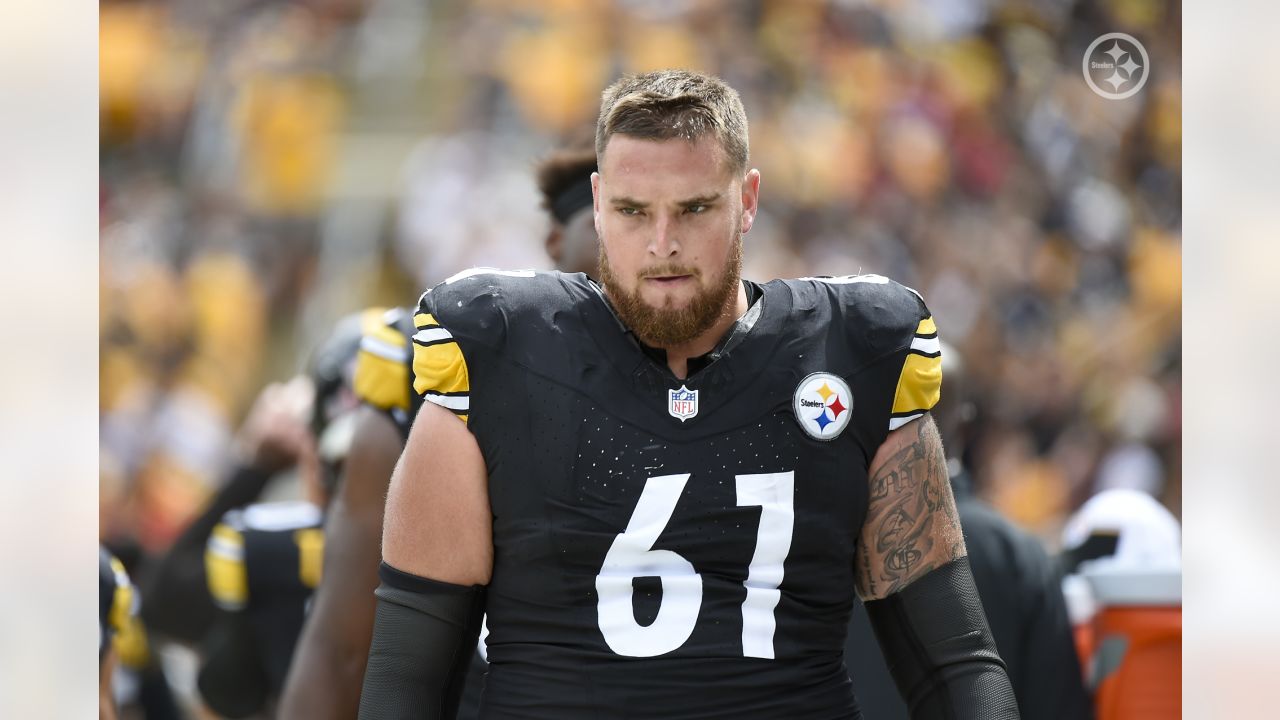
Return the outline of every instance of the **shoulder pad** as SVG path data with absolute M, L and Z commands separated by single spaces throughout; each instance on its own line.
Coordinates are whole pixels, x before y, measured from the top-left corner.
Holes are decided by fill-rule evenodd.
M 407 412 L 410 408 L 410 375 L 412 352 L 409 328 L 412 322 L 406 310 L 396 308 L 383 312 L 372 313 L 362 318 L 362 335 L 354 373 L 354 391 L 360 400 L 380 410 Z
M 551 297 L 564 294 L 559 279 L 561 273 L 526 270 L 500 270 L 489 268 L 472 268 L 455 275 L 424 293 L 420 300 L 418 313 L 430 313 L 435 321 L 453 334 L 490 347 L 500 347 L 506 338 L 508 325 L 515 317 L 536 309 Z M 415 316 L 415 325 L 422 325 Z
M 471 373 L 465 348 L 478 346 L 496 350 L 504 347 L 511 327 L 529 322 L 551 304 L 566 297 L 560 273 L 525 270 L 510 271 L 476 268 L 457 274 L 423 294 L 414 317 L 414 390 L 425 400 L 446 408 L 465 421 L 469 418 Z
M 872 274 L 846 276 L 801 278 L 802 282 L 812 283 L 814 291 L 827 293 L 833 305 L 833 321 L 842 323 L 852 345 L 868 360 L 910 345 L 912 337 L 923 320 L 931 317 L 919 293 L 884 276 Z
M 851 348 L 867 364 L 892 355 L 902 355 L 901 366 L 894 394 L 888 430 L 893 430 L 921 416 L 935 405 L 939 398 L 942 375 L 941 348 L 937 329 L 929 309 L 918 292 L 880 275 L 871 274 L 823 278 L 801 278 L 802 282 L 812 283 L 809 292 L 826 292 L 833 304 L 833 322 L 841 322 Z

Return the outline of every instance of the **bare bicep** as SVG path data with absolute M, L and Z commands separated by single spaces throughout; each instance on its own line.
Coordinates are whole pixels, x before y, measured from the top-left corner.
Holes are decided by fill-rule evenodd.
M 487 491 L 487 473 L 479 447 L 464 423 L 450 411 L 430 403 L 424 403 L 416 419 L 405 449 L 392 475 L 385 512 L 382 555 L 385 562 L 403 571 L 440 581 L 462 585 L 487 584 L 492 570 L 491 514 Z
M 898 591 L 933 569 L 965 554 L 964 542 L 946 467 L 944 452 L 936 426 L 930 415 L 925 416 L 889 433 L 869 467 L 869 496 L 868 513 L 861 532 L 856 562 L 858 593 L 865 600 L 879 599 Z

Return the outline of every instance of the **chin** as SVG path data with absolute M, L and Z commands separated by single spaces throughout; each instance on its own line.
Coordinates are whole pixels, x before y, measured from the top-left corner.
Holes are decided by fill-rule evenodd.
M 691 303 L 691 298 L 686 298 L 667 292 L 669 293 L 663 293 L 656 298 L 644 297 L 646 305 L 652 310 L 661 312 L 666 311 L 677 311 L 687 308 Z

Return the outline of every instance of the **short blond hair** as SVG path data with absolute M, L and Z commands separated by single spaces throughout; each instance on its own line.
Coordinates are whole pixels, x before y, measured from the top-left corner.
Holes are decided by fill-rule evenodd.
M 621 77 L 604 91 L 596 129 L 595 145 L 598 161 L 602 161 L 605 147 L 614 133 L 642 139 L 661 140 L 679 138 L 694 142 L 707 133 L 714 133 L 731 165 L 739 172 L 746 172 L 749 153 L 748 124 L 744 108 L 737 92 L 717 77 L 683 69 L 671 69 Z

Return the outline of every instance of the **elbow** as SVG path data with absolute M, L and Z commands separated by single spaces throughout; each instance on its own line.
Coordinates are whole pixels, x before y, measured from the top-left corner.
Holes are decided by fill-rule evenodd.
M 965 557 L 933 570 L 900 591 L 866 604 L 870 621 L 899 690 L 916 720 L 937 718 L 1003 720 L 1018 720 L 1019 712 L 1006 668 L 998 654 Z

